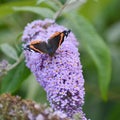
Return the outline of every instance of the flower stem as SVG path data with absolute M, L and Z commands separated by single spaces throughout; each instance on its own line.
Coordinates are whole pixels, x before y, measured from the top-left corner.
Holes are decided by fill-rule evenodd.
M 19 58 L 14 64 L 9 66 L 7 69 L 7 71 L 9 71 L 16 67 L 23 59 L 23 54 L 22 52 Z
M 66 3 L 63 5 L 61 7 L 55 14 L 53 17 L 54 20 L 56 21 L 56 20 L 62 13 L 62 12 L 64 9 L 68 4 L 67 0 Z

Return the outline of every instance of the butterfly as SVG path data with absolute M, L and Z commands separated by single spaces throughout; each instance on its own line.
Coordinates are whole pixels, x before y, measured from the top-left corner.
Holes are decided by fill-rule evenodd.
M 71 31 L 72 30 L 65 30 L 61 32 L 55 32 L 48 40 L 48 42 L 43 41 L 39 40 L 35 40 L 30 42 L 30 44 L 26 46 L 27 48 L 27 50 L 32 50 L 36 52 L 43 53 L 45 53 L 52 57 L 55 53 L 59 46 L 63 43 L 64 39 L 64 37 L 67 37 L 68 35 Z

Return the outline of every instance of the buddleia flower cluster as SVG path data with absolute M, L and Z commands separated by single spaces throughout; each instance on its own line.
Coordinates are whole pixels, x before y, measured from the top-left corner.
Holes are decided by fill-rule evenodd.
M 82 110 L 82 107 L 84 103 L 84 97 L 85 93 L 84 88 L 84 80 L 82 72 L 82 66 L 80 62 L 80 55 L 78 51 L 78 42 L 76 38 L 72 32 L 71 31 L 67 38 L 65 38 L 63 43 L 62 44 L 56 51 L 53 57 L 49 56 L 48 54 L 40 53 L 30 50 L 24 50 L 25 59 L 27 67 L 32 71 L 37 80 L 47 93 L 47 98 L 50 103 L 51 107 L 56 111 L 59 111 L 65 114 L 70 118 L 72 118 L 74 114 L 79 113 L 81 117 L 81 120 L 87 120 Z M 46 19 L 44 20 L 37 20 L 30 23 L 26 26 L 22 36 L 23 46 L 24 47 L 30 44 L 31 41 L 38 40 L 45 41 L 47 42 L 51 35 L 55 33 L 56 32 L 61 32 L 68 29 L 63 26 L 57 24 L 54 20 Z
M 58 112 L 55 111 L 55 112 L 49 107 L 48 107 L 45 105 L 41 105 L 34 102 L 35 101 L 21 99 L 19 96 L 12 96 L 9 94 L 4 94 L 0 95 L 0 120 L 69 120 L 71 119 L 67 118 L 65 114 Z

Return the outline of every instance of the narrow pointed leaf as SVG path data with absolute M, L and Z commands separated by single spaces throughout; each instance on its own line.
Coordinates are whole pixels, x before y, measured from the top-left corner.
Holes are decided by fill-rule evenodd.
M 26 79 L 30 74 L 30 72 L 26 66 L 25 68 L 25 63 L 23 62 L 22 61 L 19 65 L 7 73 L 7 75 L 3 78 L 0 86 L 1 88 L 0 89 L 0 93 L 5 93 L 6 92 L 13 93 L 20 87 L 24 80 L 26 80 Z
M 3 53 L 7 56 L 13 59 L 14 60 L 18 60 L 18 56 L 16 51 L 13 47 L 6 43 L 2 44 L 1 43 L 0 47 Z
M 51 9 L 40 7 L 26 6 L 22 7 L 14 7 L 12 8 L 16 11 L 27 11 L 35 13 L 40 15 L 44 17 L 47 17 L 52 18 L 54 14 L 54 13 Z

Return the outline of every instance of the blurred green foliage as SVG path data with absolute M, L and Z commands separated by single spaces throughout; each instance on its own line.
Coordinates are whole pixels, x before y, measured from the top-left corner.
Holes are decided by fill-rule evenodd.
M 9 92 L 13 94 L 17 94 L 24 98 L 29 98 L 41 103 L 47 102 L 45 92 L 36 81 L 34 77 L 25 65 L 24 60 L 20 57 L 22 56 L 21 35 L 27 23 L 37 19 L 52 18 L 56 18 L 56 22 L 69 28 L 76 36 L 80 43 L 79 49 L 80 53 L 80 57 L 83 67 L 83 72 L 85 80 L 85 86 L 86 92 L 84 109 L 86 116 L 92 120 L 119 120 L 120 108 L 120 80 L 119 76 L 120 68 L 120 15 L 120 0 L 88 0 L 85 4 L 81 5 L 79 1 L 69 4 L 66 8 L 62 10 L 63 6 L 67 3 L 63 0 L 4 0 L 0 0 L 0 61 L 6 59 L 9 63 L 11 67 L 8 72 L 4 75 L 0 77 L 0 93 Z M 61 16 L 58 14 L 61 13 Z

